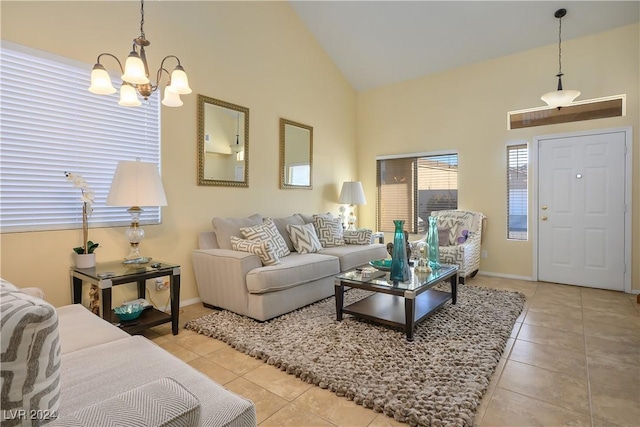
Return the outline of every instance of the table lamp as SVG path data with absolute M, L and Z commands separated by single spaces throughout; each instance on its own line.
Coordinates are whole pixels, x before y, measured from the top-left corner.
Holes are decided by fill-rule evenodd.
M 339 203 L 344 204 L 350 204 L 350 212 L 347 219 L 348 225 L 347 230 L 356 230 L 355 224 L 356 222 L 356 217 L 354 213 L 354 205 L 365 205 L 366 201 L 361 182 L 355 181 L 345 181 L 342 186 L 339 198 Z
M 126 256 L 125 261 L 135 260 L 139 263 L 149 262 L 150 258 L 143 257 L 140 252 L 139 245 L 145 235 L 144 231 L 139 224 L 140 215 L 143 211 L 140 206 L 166 206 L 167 202 L 161 179 L 156 164 L 138 161 L 120 161 L 117 166 L 106 202 L 110 206 L 129 207 L 128 211 L 132 217 L 131 224 L 127 229 L 125 233 L 130 243 L 130 253 Z

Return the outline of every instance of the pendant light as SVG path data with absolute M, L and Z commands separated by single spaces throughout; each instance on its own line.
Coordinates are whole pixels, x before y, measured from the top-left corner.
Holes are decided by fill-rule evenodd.
M 562 24 L 562 18 L 566 15 L 567 10 L 563 8 L 556 11 L 554 15 L 559 21 L 559 41 L 558 48 L 559 70 L 557 75 L 558 79 L 558 83 L 557 90 L 545 94 L 540 98 L 544 101 L 551 107 L 555 107 L 559 109 L 570 105 L 582 92 L 575 90 L 565 90 L 563 89 L 561 77 L 563 76 L 562 69 L 562 51 L 561 46 L 562 40 L 561 36 Z
M 100 62 L 101 57 L 106 56 L 114 58 L 120 67 L 122 83 L 120 90 L 120 98 L 118 105 L 132 107 L 141 105 L 138 95 L 142 96 L 145 100 L 159 88 L 161 77 L 165 74 L 170 77 L 164 91 L 163 106 L 178 107 L 184 105 L 179 95 L 191 93 L 187 76 L 180 62 L 179 58 L 174 55 L 167 56 L 162 60 L 156 75 L 156 84 L 152 83 L 149 78 L 149 68 L 147 62 L 145 48 L 151 44 L 146 38 L 144 31 L 144 0 L 141 0 L 140 13 L 141 17 L 140 26 L 140 36 L 134 39 L 132 50 L 127 58 L 123 68 L 121 62 L 115 55 L 108 53 L 100 53 L 91 73 L 91 86 L 87 89 L 93 93 L 101 95 L 114 94 L 116 90 L 111 83 L 111 79 L 105 68 Z M 175 60 L 177 64 L 170 75 L 164 64 L 169 59 Z
M 235 144 L 231 144 L 231 150 L 235 153 L 237 154 L 243 151 L 243 146 L 240 144 L 239 139 L 239 124 L 240 114 L 238 111 L 237 116 L 237 127 L 236 140 Z

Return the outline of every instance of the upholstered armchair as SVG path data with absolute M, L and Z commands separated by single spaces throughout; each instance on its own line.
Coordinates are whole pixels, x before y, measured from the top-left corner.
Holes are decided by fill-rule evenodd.
M 480 212 L 461 210 L 443 210 L 431 212 L 431 216 L 436 217 L 439 231 L 439 250 L 441 263 L 459 265 L 459 281 L 462 285 L 467 277 L 475 277 L 479 269 L 481 250 L 481 243 L 483 223 L 486 217 Z

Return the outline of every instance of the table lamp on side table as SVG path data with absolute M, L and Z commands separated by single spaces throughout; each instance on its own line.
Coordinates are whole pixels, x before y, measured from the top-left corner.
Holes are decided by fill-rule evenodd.
M 365 205 L 366 201 L 361 182 L 355 181 L 345 181 L 342 186 L 339 198 L 339 203 L 344 204 L 350 204 L 350 212 L 348 218 L 347 217 L 348 225 L 347 230 L 356 230 L 356 218 L 354 212 L 354 205 Z
M 126 260 L 138 260 L 143 263 L 149 260 L 141 255 L 139 245 L 145 235 L 144 231 L 139 224 L 140 215 L 143 211 L 140 206 L 166 206 L 167 202 L 161 179 L 156 164 L 137 161 L 120 161 L 117 166 L 107 199 L 106 204 L 112 206 L 131 207 L 127 210 L 132 216 L 131 224 L 125 232 L 131 246 L 130 253 L 126 256 Z

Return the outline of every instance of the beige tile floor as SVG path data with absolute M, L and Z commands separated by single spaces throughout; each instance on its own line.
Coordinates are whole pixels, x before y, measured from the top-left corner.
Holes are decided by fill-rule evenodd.
M 500 362 L 477 412 L 475 423 L 479 426 L 640 426 L 640 305 L 636 304 L 636 296 L 616 292 L 554 284 L 479 276 L 467 281 L 467 286 L 482 286 L 519 291 L 527 296 L 525 308 L 517 321 Z M 182 309 L 180 318 L 181 332 L 175 337 L 167 324 L 152 329 L 145 335 L 167 350 L 234 392 L 252 400 L 256 406 L 258 426 L 401 426 L 406 425 L 304 382 L 275 368 L 236 351 L 224 343 L 183 329 L 187 321 L 211 312 L 199 303 Z

